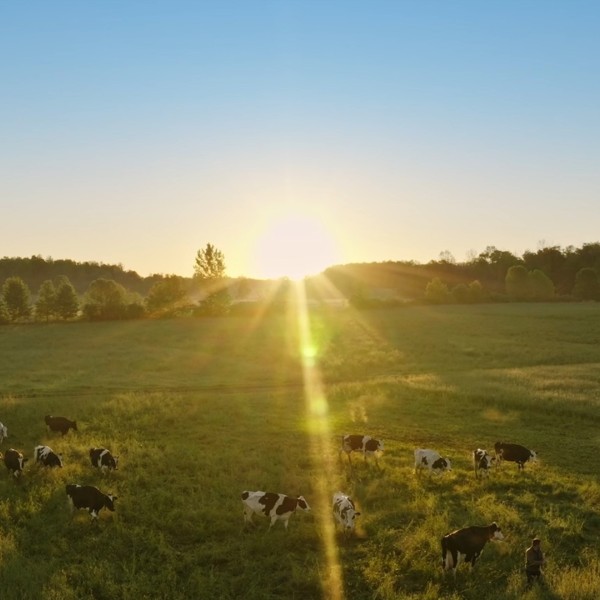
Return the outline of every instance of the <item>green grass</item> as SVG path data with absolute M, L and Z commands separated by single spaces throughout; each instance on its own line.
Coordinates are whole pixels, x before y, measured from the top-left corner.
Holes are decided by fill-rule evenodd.
M 10 427 L 2 448 L 18 447 L 31 459 L 34 445 L 47 444 L 64 455 L 65 469 L 50 471 L 29 464 L 19 483 L 0 470 L 0 577 L 3 599 L 299 598 L 335 597 L 323 583 L 329 580 L 324 523 L 330 522 L 330 496 L 339 489 L 354 496 L 362 513 L 356 535 L 347 540 L 337 533 L 335 543 L 346 599 L 472 599 L 597 598 L 600 585 L 600 306 L 593 304 L 415 307 L 384 311 L 319 313 L 312 316 L 313 343 L 329 410 L 324 418 L 311 412 L 304 396 L 299 338 L 293 318 L 189 320 L 0 327 L 0 420 Z M 473 574 L 463 565 L 455 581 L 441 572 L 439 538 L 455 528 L 494 520 L 503 528 L 507 540 L 487 546 Z M 287 533 L 279 523 L 269 533 L 266 519 L 245 530 L 239 495 L 246 488 L 305 495 L 313 510 L 293 516 Z M 492 473 L 489 481 L 475 481 L 469 455 L 476 446 L 491 448 L 498 439 L 522 443 L 540 452 L 540 462 L 521 473 L 511 463 Z M 103 512 L 97 525 L 82 510 L 71 520 L 63 487 L 70 482 L 93 484 L 118 496 L 116 513 Z M 365 432 L 385 439 L 386 451 L 378 469 L 355 455 L 353 471 L 338 457 L 339 435 Z M 522 568 L 524 551 L 534 534 L 542 537 L 548 560 L 546 588 L 525 592 Z M 416 446 L 435 448 L 453 459 L 453 472 L 440 480 L 413 477 L 412 452 Z M 119 472 L 103 476 L 89 466 L 88 449 L 102 444 L 120 456 Z M 77 419 L 79 431 L 63 437 L 46 432 L 43 416 L 49 413 Z

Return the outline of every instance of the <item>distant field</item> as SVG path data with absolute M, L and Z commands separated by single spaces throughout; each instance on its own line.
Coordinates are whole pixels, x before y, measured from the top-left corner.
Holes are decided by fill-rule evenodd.
M 597 599 L 600 579 L 600 304 L 508 304 L 504 305 L 421 307 L 361 312 L 347 311 L 313 314 L 310 320 L 310 339 L 301 333 L 294 315 L 253 320 L 243 318 L 8 326 L 0 328 L 0 420 L 10 429 L 1 449 L 19 448 L 31 459 L 21 482 L 15 484 L 3 468 L 0 472 L 0 575 L 2 599 L 241 599 L 512 599 Z M 487 546 L 473 574 L 463 565 L 455 581 L 441 573 L 439 538 L 455 528 L 494 521 L 503 528 L 507 540 Z M 244 489 L 304 494 L 313 511 L 292 516 L 288 533 L 278 523 L 270 533 L 265 519 L 253 529 L 244 529 L 239 495 Z M 540 461 L 520 475 L 514 465 L 505 465 L 485 482 L 474 481 L 469 453 L 477 446 L 489 448 L 499 439 L 521 443 L 539 452 Z M 64 487 L 68 482 L 93 484 L 118 496 L 116 513 L 103 513 L 96 526 L 82 510 L 71 522 Z M 353 472 L 338 455 L 341 434 L 368 433 L 386 440 L 380 470 L 355 455 Z M 330 496 L 339 489 L 354 496 L 362 513 L 356 537 L 346 540 L 332 529 Z M 453 471 L 441 480 L 415 480 L 411 453 L 416 446 L 435 448 L 453 459 Z M 524 591 L 523 553 L 533 535 L 542 536 L 547 554 L 547 588 Z M 120 471 L 104 477 L 92 470 L 87 454 L 90 446 L 106 445 L 120 456 Z M 63 453 L 65 469 L 47 472 L 31 464 L 33 447 L 42 442 Z M 48 413 L 77 419 L 79 431 L 62 437 L 46 432 L 43 417 Z

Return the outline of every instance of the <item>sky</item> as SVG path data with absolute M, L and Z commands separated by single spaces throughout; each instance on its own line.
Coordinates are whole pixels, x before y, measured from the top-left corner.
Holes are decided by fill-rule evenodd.
M 210 242 L 224 253 L 228 275 L 256 277 L 301 276 L 335 263 L 405 260 L 428 262 L 447 250 L 460 262 L 492 245 L 518 254 L 544 246 L 576 246 L 600 240 L 600 2 L 572 0 L 419 0 L 290 0 L 138 1 L 0 0 L 0 256 L 45 257 L 120 264 L 145 276 L 156 272 L 192 276 L 196 252 Z

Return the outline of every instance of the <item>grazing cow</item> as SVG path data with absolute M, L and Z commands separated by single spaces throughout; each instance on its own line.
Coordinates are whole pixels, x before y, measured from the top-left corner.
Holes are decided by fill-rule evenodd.
M 283 494 L 258 491 L 244 491 L 241 496 L 244 507 L 244 519 L 245 523 L 252 523 L 252 517 L 254 513 L 265 516 L 270 518 L 269 530 L 277 520 L 282 520 L 287 531 L 289 518 L 299 508 L 305 511 L 309 511 L 310 507 L 303 496 L 295 497 L 288 496 Z
M 71 510 L 78 509 L 87 509 L 93 519 L 98 518 L 98 514 L 102 508 L 106 507 L 109 511 L 115 512 L 114 502 L 118 498 L 111 493 L 105 494 L 97 488 L 93 486 L 83 486 L 76 484 L 66 484 L 66 492 L 71 505 Z
M 362 513 L 355 511 L 355 506 L 353 500 L 348 496 L 340 492 L 338 492 L 333 495 L 333 513 L 336 520 L 341 526 L 345 534 L 354 530 L 355 524 L 355 518 Z
M 496 457 L 492 456 L 484 449 L 479 448 L 473 452 L 473 459 L 475 474 L 476 478 L 479 478 L 479 472 L 481 471 L 484 476 L 489 477 L 489 471 L 492 465 L 496 463 Z
M 6 438 L 8 437 L 8 432 L 7 428 L 4 424 L 0 423 L 0 443 Z
M 102 470 L 103 472 L 106 470 L 117 470 L 118 457 L 114 457 L 108 449 L 102 448 L 91 448 L 89 454 L 92 466 Z
M 377 451 L 384 451 L 384 442 L 365 435 L 342 435 L 342 445 L 340 451 L 340 455 L 342 451 L 347 453 L 349 463 L 351 464 L 350 454 L 354 451 L 362 452 L 366 463 L 367 454 L 374 455 L 376 463 L 378 466 Z
M 531 461 L 533 462 L 537 460 L 537 453 L 521 445 L 501 442 L 496 442 L 495 447 L 495 452 L 498 460 L 500 461 L 504 460 L 517 463 L 518 470 L 523 470 L 526 462 Z
M 423 469 L 427 469 L 432 474 L 440 475 L 446 471 L 451 471 L 451 462 L 448 458 L 444 458 L 436 451 L 429 449 L 415 449 L 414 453 L 415 463 L 414 470 L 415 474 L 421 473 Z
M 24 458 L 22 453 L 16 450 L 11 448 L 4 453 L 4 462 L 8 470 L 12 472 L 12 473 L 15 478 L 19 478 L 23 472 L 24 464 L 29 460 L 26 458 Z
M 63 436 L 71 429 L 77 432 L 77 426 L 76 422 L 60 416 L 57 417 L 49 415 L 45 415 L 45 420 L 46 424 L 51 431 L 60 432 Z
M 62 455 L 55 453 L 49 446 L 45 446 L 39 445 L 34 448 L 34 455 L 36 463 L 42 463 L 46 467 L 63 467 L 62 460 Z
M 441 539 L 442 555 L 442 568 L 445 570 L 452 570 L 455 576 L 457 567 L 461 561 L 470 562 L 473 567 L 487 542 L 491 540 L 503 540 L 504 538 L 499 526 L 494 522 L 486 526 L 473 526 L 460 529 L 448 534 Z

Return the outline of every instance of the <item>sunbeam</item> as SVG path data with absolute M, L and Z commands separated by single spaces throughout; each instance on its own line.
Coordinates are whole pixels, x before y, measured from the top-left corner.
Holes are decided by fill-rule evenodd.
M 316 465 L 317 478 L 315 488 L 319 506 L 330 506 L 332 492 L 328 485 L 328 474 L 334 472 L 335 467 L 331 458 L 329 446 L 330 434 L 327 399 L 325 394 L 318 363 L 318 349 L 312 338 L 307 305 L 306 292 L 303 281 L 296 282 L 297 300 L 296 305 L 305 399 L 306 404 L 308 428 L 311 441 L 312 455 Z M 335 536 L 335 529 L 330 511 L 319 511 L 317 514 L 323 538 L 327 569 L 322 579 L 323 597 L 333 600 L 340 600 L 344 599 L 342 571 Z

